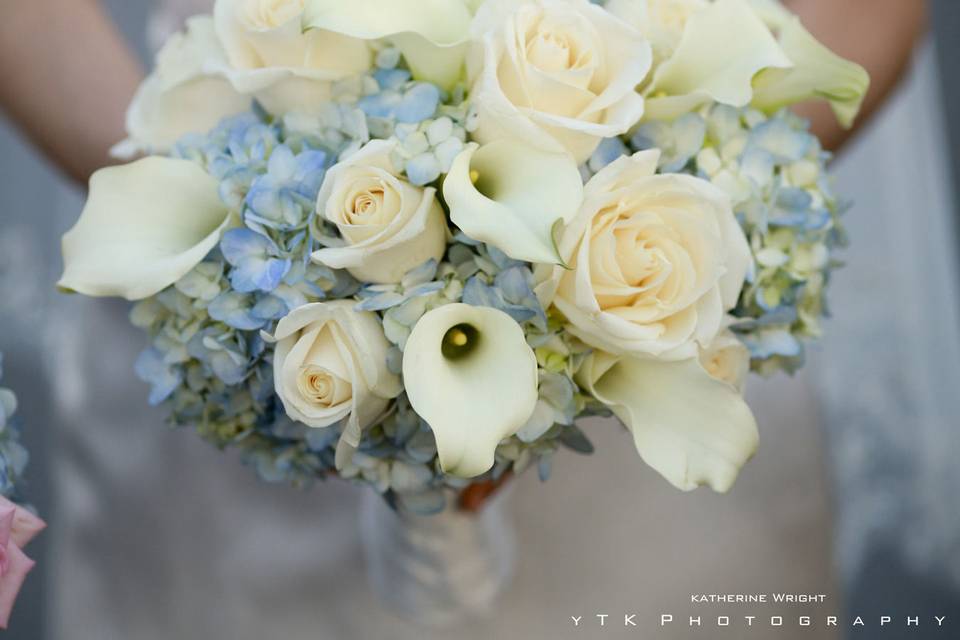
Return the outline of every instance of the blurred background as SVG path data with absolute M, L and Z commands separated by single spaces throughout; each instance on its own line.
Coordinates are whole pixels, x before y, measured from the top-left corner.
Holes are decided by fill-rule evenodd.
M 855 204 L 846 218 L 852 244 L 831 288 L 832 313 L 825 339 L 811 349 L 811 362 L 798 378 L 754 382 L 751 393 L 761 427 L 761 450 L 730 497 L 676 494 L 636 460 L 622 433 L 606 424 L 590 425 L 599 452 L 592 458 L 565 456 L 547 488 L 528 476 L 518 483 L 513 502 L 522 553 L 515 583 L 495 621 L 477 623 L 477 638 L 493 632 L 541 637 L 585 637 L 570 627 L 569 615 L 686 613 L 691 593 L 796 591 L 828 594 L 833 607 L 854 617 L 960 616 L 960 274 L 960 150 L 960 90 L 954 62 L 960 58 L 960 2 L 939 0 L 932 2 L 932 29 L 895 96 L 836 160 L 837 190 Z M 30 549 L 39 566 L 27 582 L 7 637 L 37 640 L 116 637 L 82 630 L 94 616 L 77 592 L 98 569 L 98 557 L 76 558 L 84 547 L 70 540 L 98 534 L 109 520 L 84 521 L 85 498 L 69 470 L 96 463 L 97 455 L 115 454 L 143 467 L 143 484 L 161 483 L 180 468 L 210 465 L 206 499 L 187 507 L 197 530 L 222 489 L 240 486 L 255 500 L 270 500 L 285 489 L 259 487 L 252 475 L 187 433 L 167 434 L 156 412 L 128 421 L 71 415 L 71 404 L 50 400 L 83 388 L 75 377 L 120 376 L 96 381 L 107 392 L 116 384 L 118 399 L 104 392 L 99 401 L 145 407 L 146 387 L 130 379 L 138 341 L 115 351 L 100 343 L 97 357 L 114 361 L 108 366 L 80 366 L 90 357 L 70 347 L 86 335 L 68 326 L 82 314 L 81 327 L 123 321 L 123 305 L 63 300 L 53 289 L 60 272 L 59 237 L 78 216 L 83 198 L 0 117 L 0 350 L 6 355 L 4 384 L 17 390 L 32 458 L 27 494 L 52 526 Z M 323 638 L 432 637 L 427 631 L 407 630 L 376 610 L 362 582 L 337 576 L 338 588 L 316 591 L 317 601 L 336 603 L 312 613 Z M 157 588 L 155 604 L 171 615 L 225 577 L 210 569 L 204 531 L 188 532 L 198 545 L 173 597 Z M 347 488 L 323 488 L 295 500 L 319 513 L 336 503 L 337 535 L 352 536 L 357 495 Z M 149 1 L 109 0 L 110 12 L 146 61 Z M 886 630 L 784 630 L 777 638 L 897 637 L 959 637 L 899 626 Z M 182 638 L 262 638 L 227 606 L 220 627 L 186 626 Z M 159 533 L 149 518 L 182 517 L 183 512 L 146 515 L 123 535 L 141 535 L 109 562 L 115 567 L 125 553 L 149 555 Z M 109 429 L 131 448 L 92 452 L 76 444 L 85 430 Z M 361 575 L 358 546 L 342 546 L 343 565 Z M 116 496 L 117 522 L 124 522 L 126 505 L 147 499 L 132 492 Z M 175 637 L 133 626 L 129 638 Z M 679 629 L 662 637 L 703 637 L 694 631 Z M 310 535 L 311 521 L 300 518 L 296 535 Z M 102 588 L 102 606 L 122 606 Z M 351 616 L 371 617 L 361 633 Z M 615 628 L 602 636 L 632 635 Z

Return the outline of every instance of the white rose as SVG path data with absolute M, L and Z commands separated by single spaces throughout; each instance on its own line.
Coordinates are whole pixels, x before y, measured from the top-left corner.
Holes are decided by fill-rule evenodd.
M 401 393 L 402 387 L 399 377 L 389 372 L 386 365 L 389 346 L 376 313 L 354 311 L 355 301 L 343 301 L 308 304 L 297 308 L 279 322 L 273 340 L 277 341 L 274 356 L 275 389 L 289 417 L 310 427 L 322 428 L 347 420 L 337 454 L 339 468 L 344 456 L 359 445 L 362 430 L 383 413 L 390 401 Z
M 731 331 L 727 330 L 722 333 L 709 345 L 701 350 L 699 358 L 700 363 L 708 374 L 715 379 L 729 384 L 742 393 L 750 370 L 750 362 L 751 358 L 749 350 Z
M 447 228 L 444 213 L 433 188 L 417 188 L 397 176 L 390 158 L 397 142 L 380 140 L 371 142 L 327 173 L 318 198 L 318 213 L 337 226 L 346 244 L 342 247 L 321 249 L 313 254 L 314 261 L 339 269 L 344 268 L 360 281 L 387 284 L 399 282 L 407 272 L 432 259 L 439 261 L 445 252 Z
M 487 142 L 504 138 L 517 139 L 550 151 L 568 150 L 580 164 L 591 155 L 602 139 L 623 134 L 639 120 L 644 111 L 644 100 L 635 90 L 649 72 L 652 58 L 650 45 L 636 29 L 586 0 L 492 0 L 478 9 L 473 29 L 475 37 L 481 44 L 469 66 L 473 87 L 471 99 L 479 111 L 479 127 L 474 135 L 479 142 Z
M 330 99 L 331 82 L 367 71 L 371 64 L 371 52 L 365 42 L 339 34 L 315 29 L 304 33 L 301 26 L 305 0 L 217 0 L 214 10 L 216 32 L 226 52 L 231 82 L 242 93 L 255 95 L 269 111 L 279 114 L 294 112 L 309 112 Z
M 708 182 L 685 174 L 655 175 L 660 151 L 652 150 L 619 159 L 597 174 L 585 187 L 584 204 L 561 241 L 561 252 L 572 270 L 557 269 L 554 276 L 560 282 L 553 303 L 569 319 L 569 331 L 590 345 L 618 355 L 634 354 L 674 359 L 695 358 L 698 344 L 709 345 L 723 327 L 725 312 L 736 306 L 752 257 L 746 238 L 733 213 L 727 196 Z M 543 286 L 540 292 L 550 301 L 550 286 Z
M 144 81 L 134 98 L 127 113 L 128 140 L 116 147 L 114 153 L 122 157 L 132 156 L 139 152 L 154 153 L 166 152 L 179 138 L 188 133 L 203 133 L 213 128 L 222 118 L 248 110 L 251 99 L 235 90 L 223 70 L 226 64 L 226 56 L 215 34 L 212 17 L 198 16 L 188 20 L 186 31 L 174 35 L 158 53 L 154 72 Z

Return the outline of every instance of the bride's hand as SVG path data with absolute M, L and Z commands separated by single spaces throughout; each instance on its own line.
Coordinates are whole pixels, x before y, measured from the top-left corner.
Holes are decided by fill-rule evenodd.
M 100 5 L 96 0 L 32 0 L 6 3 L 0 25 L 0 108 L 66 175 L 83 184 L 92 172 L 110 162 L 109 148 L 124 138 L 125 111 L 142 77 L 140 63 Z

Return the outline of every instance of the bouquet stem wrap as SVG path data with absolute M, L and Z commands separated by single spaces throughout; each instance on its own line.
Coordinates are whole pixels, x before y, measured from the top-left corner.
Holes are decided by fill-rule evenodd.
M 405 618 L 426 626 L 444 626 L 484 612 L 492 606 L 512 578 L 515 559 L 515 534 L 508 512 L 509 490 L 498 492 L 477 514 L 450 508 L 439 514 L 430 516 L 417 515 L 403 509 L 393 510 L 382 497 L 370 492 L 365 495 L 361 513 L 361 529 L 371 587 L 383 603 Z

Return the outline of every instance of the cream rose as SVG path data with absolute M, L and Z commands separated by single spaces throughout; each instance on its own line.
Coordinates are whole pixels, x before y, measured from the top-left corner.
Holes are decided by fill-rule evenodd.
M 304 33 L 302 27 L 304 0 L 217 0 L 214 10 L 216 31 L 228 58 L 230 80 L 238 91 L 256 96 L 267 109 L 273 113 L 308 112 L 330 98 L 330 88 L 333 81 L 365 72 L 371 66 L 371 53 L 367 44 L 363 41 L 327 31 L 313 30 Z
M 315 261 L 334 268 L 344 268 L 361 281 L 387 284 L 399 282 L 407 272 L 431 259 L 440 260 L 445 252 L 447 230 L 445 216 L 433 188 L 417 188 L 397 176 L 390 157 L 397 143 L 377 140 L 369 143 L 359 151 L 330 170 L 326 176 L 318 197 L 318 213 L 337 226 L 345 243 L 344 247 L 322 249 L 312 254 Z
M 645 101 L 635 90 L 649 72 L 652 58 L 650 45 L 636 29 L 586 0 L 491 0 L 479 8 L 473 27 L 474 37 L 480 44 L 469 65 L 472 88 L 471 98 L 479 112 L 479 126 L 474 137 L 481 143 L 507 138 L 520 140 L 549 151 L 569 151 L 579 163 L 587 159 L 603 139 L 625 133 L 642 117 Z
M 685 174 L 655 175 L 660 152 L 652 150 L 619 159 L 597 174 L 585 187 L 584 205 L 561 239 L 561 252 L 572 270 L 555 270 L 558 285 L 552 302 L 569 320 L 569 331 L 588 344 L 614 354 L 653 356 L 672 360 L 697 357 L 698 345 L 709 345 L 723 328 L 724 314 L 736 305 L 752 258 L 744 233 L 735 219 L 727 196 L 708 182 Z M 543 286 L 540 291 L 549 299 L 550 286 Z
M 279 322 L 273 340 L 277 341 L 274 356 L 275 389 L 289 417 L 310 427 L 322 428 L 346 421 L 337 457 L 340 461 L 343 455 L 358 446 L 363 429 L 383 413 L 390 401 L 401 393 L 402 387 L 399 377 L 389 372 L 386 364 L 389 345 L 375 313 L 354 311 L 355 301 L 343 301 L 310 304 L 297 308 Z
M 699 361 L 706 372 L 715 379 L 729 384 L 742 393 L 750 370 L 750 353 L 747 348 L 730 330 L 722 332 L 710 345 L 700 351 Z
M 127 112 L 127 126 L 128 140 L 116 147 L 114 153 L 122 157 L 131 157 L 139 152 L 156 153 L 166 152 L 182 136 L 189 133 L 201 133 L 210 130 L 223 118 L 249 109 L 252 98 L 243 95 L 233 88 L 225 73 L 226 56 L 215 34 L 212 17 L 198 16 L 188 20 L 185 32 L 174 35 L 158 53 L 154 72 L 141 85 Z

